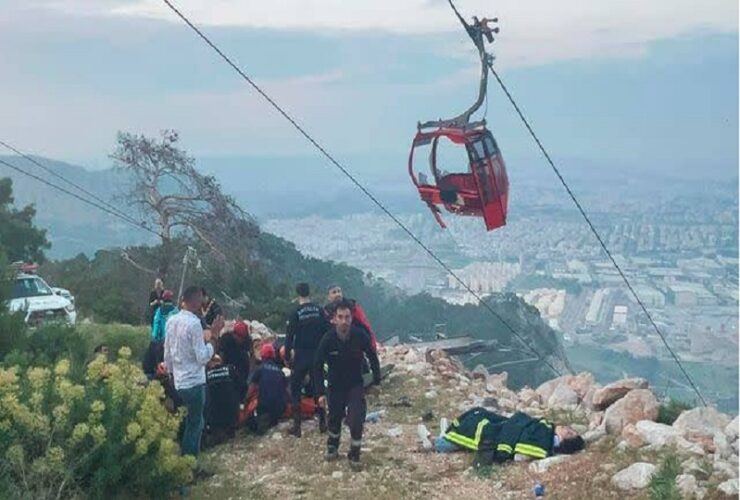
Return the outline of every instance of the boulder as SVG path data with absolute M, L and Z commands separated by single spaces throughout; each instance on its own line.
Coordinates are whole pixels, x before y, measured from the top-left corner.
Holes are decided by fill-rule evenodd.
M 497 389 L 503 389 L 507 388 L 508 372 L 504 371 L 499 373 L 489 375 L 486 379 L 486 383 L 491 385 Z
M 535 473 L 539 473 L 539 474 L 547 472 L 550 468 L 550 467 L 568 460 L 570 457 L 570 455 L 557 455 L 550 457 L 533 461 L 529 466 L 529 471 Z
M 730 442 L 737 440 L 740 434 L 740 430 L 739 426 L 740 424 L 737 416 L 725 427 L 724 432 Z
M 604 412 L 595 412 L 590 415 L 589 422 L 589 429 L 592 430 L 602 426 L 604 417 Z
M 649 463 L 639 462 L 633 464 L 617 473 L 612 478 L 612 483 L 618 488 L 622 490 L 627 490 L 642 489 L 648 486 L 653 475 L 656 469 L 655 465 Z
M 547 400 L 547 406 L 554 408 L 560 408 L 574 406 L 578 404 L 579 400 L 578 394 L 566 383 L 560 383 L 554 390 L 551 395 Z
M 704 498 L 705 492 L 698 485 L 697 479 L 693 475 L 685 474 L 681 474 L 676 477 L 676 485 L 683 498 Z
M 602 388 L 599 384 L 593 384 L 582 398 L 582 403 L 584 408 L 591 411 L 595 409 L 593 402 L 594 394 Z
M 638 448 L 644 445 L 645 441 L 637 430 L 634 424 L 628 424 L 622 429 L 621 436 L 626 443 L 632 448 Z
M 474 379 L 478 379 L 485 380 L 489 377 L 489 373 L 487 369 L 484 365 L 480 364 L 479 363 L 472 371 L 472 378 Z
M 730 479 L 720 484 L 717 488 L 717 490 L 727 496 L 735 498 L 737 497 L 739 492 L 738 489 L 738 479 Z
M 567 383 L 574 376 L 570 375 L 565 375 L 560 377 L 547 381 L 540 385 L 536 390 L 540 397 L 543 402 L 548 401 L 550 397 L 557 387 L 562 383 Z
M 412 364 L 417 363 L 424 360 L 418 350 L 410 349 L 403 358 L 403 361 L 408 364 Z
M 570 378 L 566 381 L 567 385 L 576 392 L 576 393 L 581 401 L 591 389 L 595 382 L 593 375 L 588 372 L 582 372 L 575 376 Z
M 591 444 L 597 441 L 606 436 L 606 432 L 603 426 L 595 429 L 587 431 L 582 437 L 587 444 Z
M 611 383 L 598 390 L 593 394 L 592 403 L 594 408 L 600 410 L 604 410 L 617 401 L 625 396 L 631 391 L 637 389 L 647 389 L 648 385 L 647 379 L 639 378 L 627 378 Z
M 539 394 L 535 390 L 528 387 L 524 387 L 518 394 L 519 401 L 521 402 L 523 407 L 530 407 L 534 405 L 539 405 L 541 402 Z
M 738 468 L 734 465 L 715 456 L 713 464 L 714 473 L 719 474 L 725 477 L 733 479 L 738 479 Z
M 682 412 L 673 424 L 673 427 L 681 431 L 685 434 L 691 432 L 695 435 L 704 435 L 713 438 L 715 433 L 720 432 L 724 432 L 726 427 L 730 424 L 730 420 L 729 416 L 720 412 L 712 407 L 698 407 L 693 409 Z
M 719 455 L 721 458 L 726 459 L 732 455 L 733 451 L 731 446 L 726 435 L 722 431 L 714 434 L 713 442 L 715 449 L 715 453 Z
M 607 433 L 612 434 L 619 434 L 625 426 L 630 423 L 634 424 L 642 420 L 650 420 L 654 421 L 657 417 L 659 404 L 656 398 L 650 390 L 644 389 L 637 389 L 631 391 L 625 396 L 609 407 L 605 412 L 604 419 Z
M 635 424 L 635 428 L 641 439 L 647 443 L 656 447 L 662 447 L 667 445 L 674 444 L 682 437 L 681 432 L 670 426 L 648 420 L 641 420 Z

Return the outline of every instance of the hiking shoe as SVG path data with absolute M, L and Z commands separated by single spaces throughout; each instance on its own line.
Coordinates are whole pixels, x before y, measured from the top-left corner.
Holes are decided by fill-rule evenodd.
M 331 461 L 336 460 L 339 456 L 337 448 L 329 446 L 326 451 L 324 456 L 326 461 Z

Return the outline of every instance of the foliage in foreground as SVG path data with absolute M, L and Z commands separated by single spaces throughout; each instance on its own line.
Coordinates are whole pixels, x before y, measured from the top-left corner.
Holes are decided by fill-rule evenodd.
M 678 458 L 674 455 L 669 455 L 664 458 L 660 466 L 652 478 L 649 487 L 649 493 L 651 500 L 672 500 L 682 498 L 676 483 L 676 478 L 681 471 L 681 467 Z
M 162 389 L 159 384 L 148 384 L 137 363 L 130 361 L 131 351 L 121 347 L 117 361 L 109 362 L 101 355 L 88 364 L 82 381 L 75 381 L 70 372 L 70 362 L 66 359 L 59 360 L 52 368 L 42 367 L 21 368 L 17 366 L 0 369 L 0 496 L 41 499 L 81 496 L 99 498 L 123 494 L 134 497 L 152 497 L 164 495 L 190 479 L 193 457 L 180 457 L 176 438 L 180 417 L 167 413 L 161 405 Z
M 693 406 L 685 402 L 671 398 L 660 405 L 657 420 L 657 422 L 668 425 L 672 425 L 681 413 L 686 410 L 693 408 Z

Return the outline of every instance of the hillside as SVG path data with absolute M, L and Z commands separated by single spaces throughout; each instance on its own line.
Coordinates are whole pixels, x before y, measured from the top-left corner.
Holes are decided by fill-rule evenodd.
M 404 344 L 381 351 L 382 362 L 396 366 L 377 396 L 369 396 L 369 411 L 386 410 L 377 423 L 366 423 L 362 472 L 351 472 L 345 461 L 323 462 L 324 436 L 319 435 L 314 424 L 309 422 L 301 440 L 287 436 L 287 422 L 263 438 L 240 434 L 231 442 L 207 451 L 204 458 L 216 475 L 195 487 L 192 493 L 196 498 L 349 498 L 360 499 L 437 498 L 531 498 L 534 484 L 544 484 L 547 499 L 737 498 L 738 421 L 709 408 L 685 410 L 672 425 L 653 422 L 665 418 L 665 406 L 660 406 L 643 379 L 627 379 L 600 387 L 588 373 L 551 380 L 534 390 L 527 387 L 517 392 L 507 389 L 505 373 L 489 375 L 483 371 L 465 372 L 456 361 L 438 351 L 422 352 Z M 508 463 L 481 470 L 473 469 L 471 453 L 437 454 L 420 450 L 416 426 L 423 422 L 436 436 L 440 417 L 451 419 L 472 406 L 481 406 L 506 415 L 518 410 L 559 423 L 572 424 L 588 441 L 586 450 L 572 456 L 561 456 L 530 463 Z

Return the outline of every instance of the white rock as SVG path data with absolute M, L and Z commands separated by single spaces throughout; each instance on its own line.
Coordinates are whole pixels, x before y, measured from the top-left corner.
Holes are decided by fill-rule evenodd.
M 679 437 L 675 442 L 676 447 L 679 451 L 699 456 L 704 456 L 706 453 L 704 449 L 700 444 L 689 441 L 683 437 Z
M 721 458 L 725 459 L 729 458 L 732 454 L 732 449 L 726 435 L 722 432 L 718 432 L 714 434 L 713 440 L 717 454 L 719 454 Z
M 655 465 L 643 462 L 639 462 L 633 464 L 617 473 L 612 478 L 612 482 L 618 489 L 625 490 L 642 489 L 648 486 L 653 475 L 656 469 Z
M 547 381 L 540 385 L 536 390 L 542 401 L 547 401 L 550 397 L 556 388 L 562 383 L 566 383 L 574 376 L 570 375 L 566 375 Z
M 726 461 L 719 459 L 719 460 L 715 458 L 713 465 L 715 475 L 716 474 L 720 474 L 725 477 L 738 479 L 738 468 L 734 465 Z
M 680 431 L 668 425 L 662 424 L 647 420 L 641 420 L 636 423 L 635 427 L 642 440 L 651 445 L 659 447 L 675 443 L 682 435 Z
M 700 497 L 700 489 L 698 485 L 697 479 L 692 475 L 686 474 L 681 474 L 676 477 L 676 485 L 681 494 L 683 498 L 695 498 Z
M 700 407 L 682 412 L 673 424 L 673 427 L 680 430 L 685 434 L 690 431 L 698 434 L 702 434 L 711 437 L 718 432 L 723 432 L 730 422 L 730 418 L 725 414 L 721 413 L 712 407 Z
M 582 436 L 584 440 L 588 445 L 595 442 L 606 436 L 606 431 L 603 425 L 594 429 L 588 431 Z
M 390 437 L 395 438 L 396 438 L 400 437 L 403 433 L 403 431 L 401 427 L 394 427 L 390 429 L 388 429 L 387 433 Z
M 725 427 L 724 432 L 730 442 L 734 441 L 739 438 L 740 432 L 739 426 L 740 424 L 737 416 Z
M 550 467 L 568 460 L 571 457 L 568 455 L 557 455 L 550 457 L 533 461 L 529 466 L 529 470 L 534 473 L 543 473 L 547 472 Z
M 271 439 L 274 440 L 282 440 L 283 438 L 282 434 L 276 432 L 271 435 Z
M 424 396 L 427 399 L 435 399 L 438 395 L 436 391 L 434 390 L 429 390 L 431 391 L 427 391 Z
M 343 472 L 341 471 L 334 471 L 332 474 L 332 478 L 335 479 L 339 480 L 343 478 Z
M 612 434 L 620 433 L 625 426 L 631 423 L 634 424 L 642 420 L 657 420 L 659 404 L 653 393 L 647 389 L 634 389 L 627 393 L 627 395 L 619 399 L 606 410 L 604 418 L 607 433 Z
M 560 408 L 572 406 L 578 404 L 579 399 L 578 395 L 570 386 L 565 383 L 560 383 L 555 389 L 547 400 L 547 405 L 552 408 Z
M 738 497 L 738 479 L 730 479 L 720 484 L 717 489 L 724 494 L 731 497 Z
M 406 354 L 403 359 L 405 363 L 411 364 L 413 363 L 417 363 L 423 360 L 423 359 L 419 352 L 414 349 L 410 349 Z

